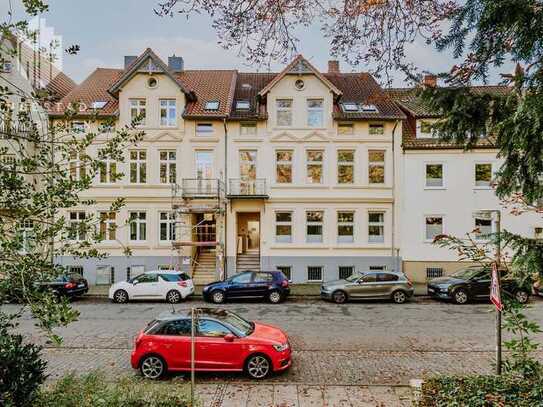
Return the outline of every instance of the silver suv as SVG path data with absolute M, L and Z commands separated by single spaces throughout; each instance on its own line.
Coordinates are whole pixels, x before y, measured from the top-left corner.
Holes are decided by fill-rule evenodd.
M 413 285 L 406 276 L 402 273 L 380 271 L 378 272 L 367 272 L 359 274 L 354 274 L 344 279 L 331 281 L 323 283 L 321 287 L 321 298 L 339 303 L 343 303 L 351 299 L 390 299 L 394 302 L 399 304 L 404 303 L 407 299 L 413 295 L 414 291 Z

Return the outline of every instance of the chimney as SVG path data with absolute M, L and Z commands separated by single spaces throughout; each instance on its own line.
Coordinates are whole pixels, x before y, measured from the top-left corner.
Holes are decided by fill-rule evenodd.
M 328 73 L 340 73 L 340 69 L 339 62 L 338 60 L 329 60 L 328 63 Z
M 138 57 L 136 56 L 124 56 L 124 67 L 125 69 L 133 63 Z
M 175 53 L 172 57 L 168 57 L 168 66 L 170 70 L 176 73 L 182 72 L 184 67 L 184 61 L 182 57 L 175 56 Z
M 437 76 L 432 74 L 425 74 L 423 78 L 423 85 L 426 87 L 437 87 Z

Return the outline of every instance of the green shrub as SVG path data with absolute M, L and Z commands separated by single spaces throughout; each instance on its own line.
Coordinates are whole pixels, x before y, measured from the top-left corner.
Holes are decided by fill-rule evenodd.
M 169 407 L 179 407 L 190 406 L 190 387 L 186 384 L 181 384 L 173 382 L 154 382 L 135 377 L 129 378 L 123 378 L 116 381 L 108 381 L 101 373 L 92 373 L 84 376 L 68 375 L 43 389 L 35 401 L 35 406 L 46 407 Z
M 0 313 L 0 406 L 14 406 L 21 407 L 30 406 L 40 386 L 45 380 L 45 372 L 46 363 L 40 359 L 41 347 L 31 344 L 24 344 L 22 336 L 11 332 L 15 325 L 10 317 Z
M 477 407 L 503 407 L 507 406 L 522 407 L 538 407 L 543 406 L 543 370 L 539 374 L 527 379 L 518 375 L 504 375 L 500 376 L 488 375 L 462 376 L 442 376 L 429 379 L 423 385 L 419 406 L 424 407 L 458 407 L 462 406 Z

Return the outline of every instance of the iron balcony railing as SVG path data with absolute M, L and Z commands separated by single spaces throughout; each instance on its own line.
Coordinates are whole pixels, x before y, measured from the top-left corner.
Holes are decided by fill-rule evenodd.
M 10 135 L 23 135 L 28 134 L 34 131 L 36 127 L 32 123 L 28 123 L 8 121 L 9 122 L 0 122 L 0 138 L 9 138 Z
M 229 182 L 228 196 L 251 197 L 266 197 L 268 196 L 266 179 L 230 179 Z
M 184 198 L 212 198 L 210 199 L 218 198 L 224 194 L 224 186 L 222 182 L 218 179 L 202 178 L 196 178 L 190 179 L 186 178 L 182 180 L 181 189 L 181 193 Z

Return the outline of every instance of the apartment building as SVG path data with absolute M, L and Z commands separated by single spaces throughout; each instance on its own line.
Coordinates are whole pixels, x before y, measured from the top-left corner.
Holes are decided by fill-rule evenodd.
M 398 182 L 401 186 L 397 198 L 400 222 L 400 255 L 402 259 L 404 272 L 414 281 L 422 283 L 429 278 L 450 274 L 467 264 L 458 262 L 458 254 L 448 249 L 437 247 L 431 243 L 436 235 L 445 234 L 461 237 L 477 229 L 476 239 L 484 241 L 486 235 L 495 231 L 497 225 L 496 210 L 501 212 L 501 227 L 515 233 L 534 238 L 543 238 L 543 219 L 534 213 L 515 215 L 511 213 L 512 208 L 506 206 L 496 197 L 491 181 L 503 162 L 497 157 L 498 151 L 489 138 L 483 137 L 473 150 L 465 151 L 462 146 L 440 141 L 430 125 L 439 119 L 439 114 L 430 110 L 417 99 L 413 88 L 387 90 L 388 95 L 397 102 L 407 116 L 403 126 L 403 137 L 401 154 L 397 159 L 400 175 Z M 507 88 L 500 86 L 473 86 L 473 92 L 507 92 Z M 435 78 L 426 77 L 426 86 L 437 86 Z
M 245 73 L 232 70 L 185 70 L 182 58 L 173 56 L 164 61 L 149 48 L 139 56 L 125 57 L 124 69 L 98 68 L 80 85 L 67 94 L 49 114 L 52 120 L 63 120 L 63 109 L 73 103 L 80 103 L 78 114 L 72 120 L 73 129 L 99 132 L 97 143 L 111 136 L 111 123 L 118 128 L 128 125 L 135 117 L 144 118 L 139 127 L 145 132 L 144 140 L 127 150 L 124 162 L 106 162 L 87 196 L 96 201 L 96 206 L 71 209 L 66 215 L 73 222 L 90 215 L 95 216 L 104 239 L 99 247 L 110 255 L 100 260 L 65 258 L 57 259 L 83 273 L 92 284 L 107 284 L 145 270 L 160 268 L 177 268 L 189 271 L 202 283 L 246 269 L 280 268 L 295 282 L 315 282 L 347 276 L 351 273 L 371 269 L 399 269 L 397 234 L 398 224 L 394 201 L 398 168 L 394 166 L 394 151 L 400 148 L 404 113 L 382 90 L 371 76 L 365 73 L 341 73 L 337 62 L 331 61 L 327 72 L 320 72 L 302 56 L 297 57 L 279 73 Z M 126 205 L 118 212 L 109 211 L 110 204 L 118 197 L 125 198 Z M 112 172 L 122 172 L 123 176 L 113 183 Z M 126 247 L 131 249 L 131 256 L 124 255 Z

